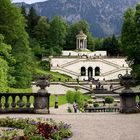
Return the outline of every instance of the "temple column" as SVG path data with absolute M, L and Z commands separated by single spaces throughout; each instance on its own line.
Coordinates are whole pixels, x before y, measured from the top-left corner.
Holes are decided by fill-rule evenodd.
M 78 45 L 78 49 L 80 49 L 80 39 L 77 40 L 79 40 L 78 43 L 79 41 Z
M 76 49 L 78 49 L 78 38 L 76 41 Z
M 86 40 L 87 36 L 82 32 L 84 31 L 80 31 L 80 32 L 76 37 L 76 49 L 80 50 L 84 50 L 87 49 L 87 43 L 86 45 L 87 41 Z

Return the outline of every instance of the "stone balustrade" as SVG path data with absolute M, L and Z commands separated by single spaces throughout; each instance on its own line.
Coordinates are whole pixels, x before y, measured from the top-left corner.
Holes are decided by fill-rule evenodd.
M 109 107 L 111 108 L 107 107 L 87 107 L 83 110 L 85 110 L 85 112 L 119 112 L 119 107 Z
M 49 113 L 49 98 L 50 94 L 48 93 L 0 93 L 0 113 Z

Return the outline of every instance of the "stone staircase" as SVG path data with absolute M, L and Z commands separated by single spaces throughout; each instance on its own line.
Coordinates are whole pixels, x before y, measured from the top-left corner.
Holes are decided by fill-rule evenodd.
M 102 74 L 102 76 L 106 76 L 117 72 L 119 71 L 126 70 L 132 70 L 129 68 L 125 67 L 121 67 L 118 69 L 114 69 L 105 73 Z
M 76 77 L 77 79 L 79 75 L 80 77 L 80 73 L 75 72 L 71 70 L 69 70 L 65 67 L 78 63 L 79 62 L 86 62 L 88 60 L 96 62 L 101 62 L 114 67 L 114 69 L 109 71 L 102 74 L 101 76 L 107 76 L 111 74 L 116 73 L 116 72 L 128 69 L 127 67 L 123 67 L 115 63 L 108 61 L 103 58 L 94 59 L 84 58 L 78 58 L 76 59 L 75 59 L 69 62 L 63 64 L 58 67 L 55 67 L 57 66 L 51 68 L 51 70 L 57 71 L 64 74 L 68 75 L 76 79 Z
M 121 66 L 112 62 L 108 61 L 104 59 L 98 59 L 99 61 L 107 64 L 114 67 L 118 68 L 122 67 Z
M 52 67 L 51 70 L 55 70 L 60 72 L 61 73 L 68 75 L 72 77 L 74 76 L 76 79 L 79 75 L 79 73 L 74 72 L 70 70 L 66 69 L 62 67 Z
M 121 66 L 112 62 L 106 60 L 102 58 L 98 59 L 91 59 L 91 61 L 92 61 L 96 62 L 95 61 L 99 62 L 97 61 L 102 62 L 109 65 L 117 68 L 121 68 Z M 61 65 L 59 66 L 63 68 L 71 65 L 77 63 L 81 61 L 87 61 L 87 59 L 89 60 L 88 58 L 83 59 L 78 59 L 80 58 L 74 60 Z
M 72 61 L 68 62 L 59 66 L 62 68 L 63 68 L 67 66 L 69 66 L 78 62 L 82 60 L 78 59 L 80 58 L 76 59 Z

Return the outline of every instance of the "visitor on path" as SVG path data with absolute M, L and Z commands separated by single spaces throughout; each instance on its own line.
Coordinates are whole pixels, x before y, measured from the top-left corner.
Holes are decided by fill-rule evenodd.
M 77 113 L 78 105 L 76 102 L 76 100 L 73 104 L 73 108 L 75 113 Z
M 110 91 L 112 91 L 113 87 L 112 83 L 110 86 Z

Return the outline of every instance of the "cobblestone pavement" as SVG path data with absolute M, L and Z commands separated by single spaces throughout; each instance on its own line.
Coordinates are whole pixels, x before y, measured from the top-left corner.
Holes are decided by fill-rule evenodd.
M 56 120 L 57 121 L 63 121 L 71 124 L 72 125 L 73 137 L 69 140 L 140 140 L 140 114 L 133 114 L 125 115 L 117 113 L 90 113 L 92 114 L 86 113 L 88 114 L 84 113 L 76 114 L 72 113 L 74 114 L 56 114 L 44 115 L 40 115 L 22 114 L 14 114 L 4 115 L 0 115 L 0 117 L 4 117 L 8 116 L 13 117 L 29 117 L 34 118 L 38 117 L 51 118 Z

